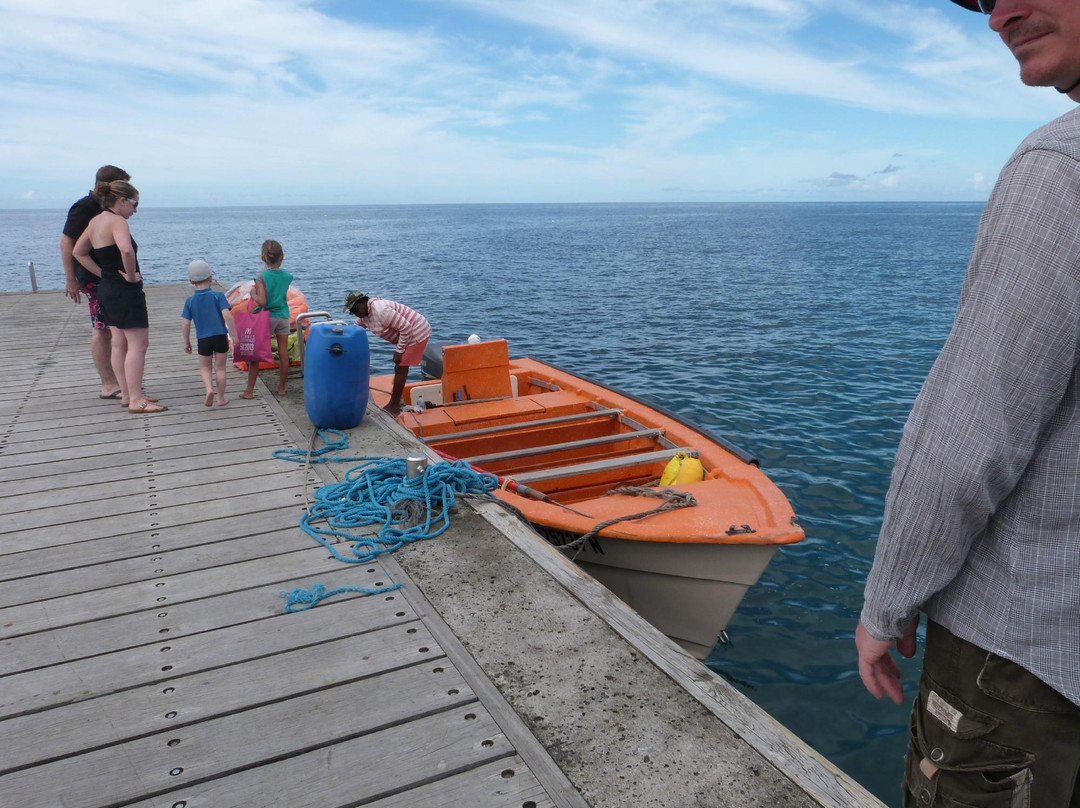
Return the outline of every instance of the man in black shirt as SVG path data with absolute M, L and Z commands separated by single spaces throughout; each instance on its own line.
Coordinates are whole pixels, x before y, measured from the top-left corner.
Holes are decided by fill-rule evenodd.
M 87 299 L 92 327 L 91 346 L 93 360 L 101 381 L 100 398 L 120 398 L 120 388 L 111 365 L 111 332 L 101 316 L 97 296 L 97 284 L 100 279 L 89 272 L 73 258 L 73 248 L 92 218 L 102 211 L 99 198 L 92 192 L 72 205 L 67 216 L 60 242 L 62 262 L 66 277 L 66 294 L 76 304 L 80 303 L 82 294 Z M 130 174 L 117 167 L 108 164 L 97 171 L 95 184 L 117 180 L 130 181 Z

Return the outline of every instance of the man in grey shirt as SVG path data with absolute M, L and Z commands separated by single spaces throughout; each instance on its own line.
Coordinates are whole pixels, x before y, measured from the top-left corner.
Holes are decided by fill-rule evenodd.
M 914 704 L 904 786 L 904 805 L 1080 806 L 1080 108 L 1031 133 L 1003 168 L 980 223 L 953 328 L 915 403 L 901 440 L 856 640 L 860 676 L 870 693 L 903 702 L 899 670 L 890 647 L 909 657 L 914 654 L 919 610 L 929 617 L 920 692 Z M 990 14 L 989 23 L 1014 54 L 1025 85 L 1051 86 L 1080 102 L 1080 0 L 952 0 L 965 8 Z

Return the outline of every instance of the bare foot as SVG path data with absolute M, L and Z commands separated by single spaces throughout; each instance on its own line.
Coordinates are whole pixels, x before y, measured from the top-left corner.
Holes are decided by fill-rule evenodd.
M 286 389 L 280 386 L 277 390 L 277 394 L 278 396 L 282 396 L 286 394 Z
M 389 403 L 383 407 L 383 410 L 390 414 L 395 416 L 400 414 L 401 409 L 400 404 L 391 404 Z
M 214 395 L 213 391 L 209 391 L 211 392 L 207 392 L 204 402 L 204 407 L 211 407 L 214 399 Z
M 253 393 L 250 393 L 245 391 L 245 392 L 240 394 L 239 397 L 246 400 L 252 400 L 254 397 Z
M 220 407 L 226 406 L 229 402 L 229 400 L 225 398 L 220 398 L 216 404 Z

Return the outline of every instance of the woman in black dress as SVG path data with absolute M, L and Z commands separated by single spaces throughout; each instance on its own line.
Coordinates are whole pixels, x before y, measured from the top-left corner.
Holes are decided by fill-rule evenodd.
M 101 278 L 97 293 L 103 316 L 112 333 L 111 363 L 121 389 L 121 401 L 133 413 L 157 413 L 168 409 L 142 392 L 142 382 L 149 339 L 148 317 L 142 279 L 137 260 L 137 245 L 131 237 L 127 220 L 136 212 L 139 203 L 138 192 L 129 182 L 118 180 L 98 185 L 94 194 L 102 199 L 103 211 L 92 220 L 74 247 L 73 255 L 88 271 Z

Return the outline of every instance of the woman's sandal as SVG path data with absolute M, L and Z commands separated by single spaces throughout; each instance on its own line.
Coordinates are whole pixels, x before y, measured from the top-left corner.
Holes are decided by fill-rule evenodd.
M 167 411 L 169 409 L 162 405 L 158 405 L 154 404 L 148 400 L 144 400 L 136 407 L 129 407 L 129 412 L 135 414 L 153 414 Z

